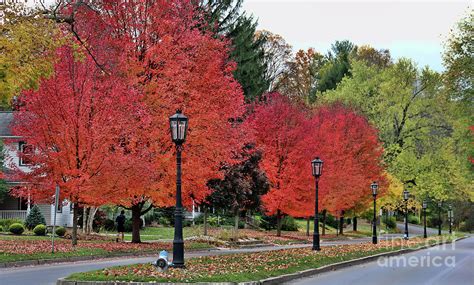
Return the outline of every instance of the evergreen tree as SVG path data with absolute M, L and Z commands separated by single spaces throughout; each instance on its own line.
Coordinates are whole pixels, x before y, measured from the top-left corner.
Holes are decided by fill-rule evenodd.
M 238 20 L 231 31 L 228 36 L 232 41 L 233 49 L 231 53 L 231 57 L 237 64 L 237 68 L 234 73 L 234 76 L 241 85 L 247 102 L 258 100 L 269 87 L 269 81 L 265 78 L 266 71 L 265 56 L 263 47 L 265 39 L 263 38 L 258 38 L 255 36 L 257 23 L 253 18 L 242 15 Z
M 349 41 L 345 40 L 346 41 L 336 41 L 331 47 L 331 51 L 328 52 L 327 56 L 328 62 L 322 69 L 319 74 L 318 87 L 317 86 L 318 91 L 323 92 L 327 90 L 331 90 L 335 89 L 337 85 L 346 75 L 350 74 L 350 56 L 352 52 L 356 51 L 357 47 Z
M 46 225 L 46 221 L 38 206 L 36 205 L 34 205 L 31 209 L 31 210 L 25 221 L 25 226 L 30 230 L 40 224 Z
M 208 23 L 208 29 L 211 29 L 215 34 L 224 36 L 231 40 L 232 50 L 230 57 L 237 63 L 237 68 L 234 72 L 234 77 L 242 86 L 247 102 L 259 100 L 261 96 L 269 87 L 269 81 L 266 77 L 266 68 L 264 48 L 265 38 L 261 37 L 256 37 L 256 31 L 257 21 L 240 10 L 242 4 L 242 0 L 202 0 L 200 3 L 200 8 L 204 13 L 205 18 Z

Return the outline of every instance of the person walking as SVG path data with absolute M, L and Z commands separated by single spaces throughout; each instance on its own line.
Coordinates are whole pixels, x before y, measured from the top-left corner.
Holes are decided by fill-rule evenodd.
M 119 242 L 119 238 L 122 243 L 124 240 L 124 234 L 125 230 L 124 226 L 126 219 L 125 215 L 123 214 L 125 213 L 123 209 L 118 217 L 117 215 L 116 221 L 117 225 L 117 235 L 116 242 Z

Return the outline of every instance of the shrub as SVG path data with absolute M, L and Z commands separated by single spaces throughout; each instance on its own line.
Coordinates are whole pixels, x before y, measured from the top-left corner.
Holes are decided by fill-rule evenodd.
M 34 205 L 31 209 L 31 210 L 27 217 L 25 221 L 25 225 L 29 230 L 34 229 L 37 225 L 41 224 L 45 225 L 46 223 L 46 221 L 38 206 L 36 205 Z
M 42 224 L 40 224 L 36 226 L 33 230 L 34 234 L 38 236 L 44 236 L 46 233 L 46 226 Z
M 0 224 L 0 232 L 3 232 L 3 228 Z
M 396 227 L 396 218 L 394 217 L 386 217 L 383 220 L 383 222 L 386 226 L 388 229 L 395 229 Z
M 9 230 L 12 233 L 16 235 L 21 235 L 24 231 L 25 229 L 23 225 L 19 223 L 14 223 L 10 225 Z
M 418 216 L 411 216 L 411 214 L 408 218 L 408 222 L 414 224 L 420 224 L 420 220 Z
M 66 229 L 63 227 L 60 227 L 56 228 L 55 232 L 57 236 L 63 237 L 66 233 Z
M 338 224 L 339 222 L 337 218 L 329 214 L 327 214 L 326 217 L 326 225 L 331 227 L 334 228 L 338 228 Z
M 116 230 L 115 229 L 115 222 L 111 219 L 106 219 L 103 226 L 105 230 L 110 231 Z
M 20 219 L 4 219 L 0 220 L 0 226 L 2 226 L 4 231 L 9 231 L 9 228 L 11 224 L 18 223 L 22 224 L 24 222 Z
M 438 227 L 440 223 L 440 221 L 437 216 L 430 216 L 432 217 L 427 217 L 427 223 L 428 227 L 437 228 L 438 228 Z
M 285 231 L 298 231 L 298 227 L 296 223 L 296 222 L 293 217 L 289 216 L 285 216 L 282 220 L 282 224 L 281 229 Z
M 263 216 L 260 220 L 260 227 L 264 228 L 265 230 L 269 230 L 276 229 L 277 227 L 277 220 L 276 215 L 274 216 Z M 298 227 L 296 222 L 293 217 L 288 216 L 286 216 L 282 218 L 281 223 L 281 230 L 288 231 L 297 231 Z

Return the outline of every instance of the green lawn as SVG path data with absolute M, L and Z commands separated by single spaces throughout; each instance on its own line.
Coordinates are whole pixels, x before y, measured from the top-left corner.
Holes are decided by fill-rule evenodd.
M 25 235 L 16 235 L 4 233 L 2 234 L 0 234 L 0 240 L 29 240 L 33 241 L 38 240 L 51 240 L 51 236 L 43 236 Z
M 146 227 L 140 231 L 140 236 L 142 241 L 165 240 L 172 240 L 174 236 L 174 227 Z M 202 226 L 194 226 L 190 227 L 183 227 L 183 234 L 184 238 L 202 235 L 203 231 Z M 125 233 L 124 237 L 126 241 L 131 241 L 132 233 Z M 100 233 L 111 235 L 116 235 L 116 232 L 107 232 L 105 231 Z

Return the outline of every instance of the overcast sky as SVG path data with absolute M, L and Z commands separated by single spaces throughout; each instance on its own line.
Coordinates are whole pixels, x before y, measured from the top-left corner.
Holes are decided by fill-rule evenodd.
M 341 0 L 245 0 L 243 6 L 246 11 L 256 17 L 259 23 L 258 28 L 265 29 L 282 36 L 296 49 L 313 47 L 319 51 L 325 53 L 334 41 L 347 39 L 358 45 L 368 44 L 378 49 L 389 49 L 394 58 L 407 57 L 414 59 L 420 67 L 427 65 L 434 69 L 439 71 L 443 70 L 441 55 L 443 48 L 443 44 L 450 30 L 458 20 L 465 16 L 472 7 L 471 1 L 461 0 L 442 0 L 435 1 L 421 0 L 415 1 L 401 0 L 395 1 L 381 0 L 375 1 Z

